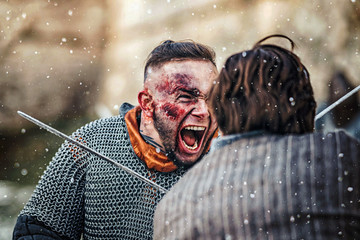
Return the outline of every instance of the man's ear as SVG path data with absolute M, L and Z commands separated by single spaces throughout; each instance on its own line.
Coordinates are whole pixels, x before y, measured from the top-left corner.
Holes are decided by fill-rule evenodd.
M 138 101 L 144 115 L 145 115 L 148 117 L 152 118 L 153 114 L 154 107 L 153 106 L 153 98 L 151 94 L 149 93 L 147 89 L 144 90 L 138 93 Z

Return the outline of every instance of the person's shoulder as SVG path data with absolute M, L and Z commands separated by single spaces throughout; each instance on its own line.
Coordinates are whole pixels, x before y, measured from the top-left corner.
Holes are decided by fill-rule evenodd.
M 310 133 L 306 135 L 311 136 L 313 135 L 316 138 L 329 139 L 334 139 L 337 141 L 346 141 L 353 142 L 359 144 L 360 144 L 359 140 L 349 133 L 344 129 L 337 129 L 333 131 L 315 131 L 314 133 Z
M 345 141 L 355 145 L 359 148 L 360 148 L 360 141 L 351 134 L 346 131 L 347 130 L 341 129 L 339 129 L 333 132 L 331 132 L 329 133 L 336 135 L 334 136 L 338 136 L 338 140 L 342 142 L 344 142 Z
M 123 122 L 123 117 L 119 115 L 115 115 L 117 116 L 112 116 L 104 118 L 97 119 L 86 124 L 77 130 L 78 131 L 84 131 L 86 132 L 91 131 L 95 131 L 102 128 L 103 127 L 120 124 Z
M 97 119 L 90 122 L 81 127 L 78 131 L 95 131 L 104 127 L 115 127 L 124 123 L 124 117 L 127 112 L 133 108 L 134 108 L 134 106 L 128 103 L 123 103 L 120 108 L 119 110 L 119 114 L 118 115 Z
M 78 129 L 72 134 L 75 135 L 88 135 L 99 134 L 103 135 L 112 134 L 122 133 L 126 134 L 126 130 L 125 129 L 126 125 L 125 123 L 124 116 L 129 110 L 133 108 L 132 105 L 128 104 L 123 104 L 120 109 L 120 113 L 117 115 L 112 116 L 98 119 L 92 121 L 84 125 Z
M 119 110 L 119 112 L 120 116 L 124 117 L 126 113 L 130 110 L 134 108 L 134 105 L 133 105 L 129 103 L 126 102 L 122 104 Z

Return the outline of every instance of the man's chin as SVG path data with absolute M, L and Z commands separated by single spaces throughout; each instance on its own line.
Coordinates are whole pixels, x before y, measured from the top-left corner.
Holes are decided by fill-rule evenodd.
M 189 168 L 191 167 L 200 160 L 203 156 L 203 154 L 202 154 L 199 156 L 180 156 L 177 154 L 172 153 L 167 156 L 173 161 L 176 166 L 184 168 Z

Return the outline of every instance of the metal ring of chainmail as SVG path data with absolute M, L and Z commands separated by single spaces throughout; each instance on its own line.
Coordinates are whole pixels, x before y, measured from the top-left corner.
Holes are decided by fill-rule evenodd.
M 87 152 L 72 144 L 65 142 L 54 157 L 41 178 L 31 198 L 20 215 L 27 215 L 35 217 L 51 229 L 61 235 L 73 239 L 80 239 L 82 233 L 84 239 L 152 239 L 154 207 L 164 197 L 162 193 L 113 165 Z M 75 132 L 72 137 L 101 153 L 113 159 L 162 186 L 168 190 L 184 174 L 185 170 L 181 168 L 173 172 L 165 173 L 148 170 L 145 165 L 134 153 L 131 145 L 123 116 L 115 116 L 108 118 L 97 120 L 86 125 Z

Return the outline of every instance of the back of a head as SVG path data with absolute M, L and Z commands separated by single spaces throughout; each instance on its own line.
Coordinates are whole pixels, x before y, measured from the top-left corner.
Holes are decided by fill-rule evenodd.
M 252 49 L 235 54 L 229 57 L 226 62 L 210 93 L 209 101 L 211 109 L 216 117 L 220 129 L 225 135 L 260 130 L 278 134 L 312 132 L 314 128 L 314 120 L 316 104 L 314 99 L 308 71 L 297 56 L 293 52 L 276 45 L 270 44 L 262 44 L 262 42 L 270 38 L 275 37 L 285 38 L 290 41 L 293 50 L 294 46 L 293 40 L 283 35 L 270 35 L 256 43 Z
M 216 66 L 215 59 L 216 55 L 214 50 L 208 46 L 203 44 L 197 43 L 191 40 L 178 41 L 166 40 L 152 50 L 147 59 L 144 70 L 144 80 L 146 80 L 147 75 L 149 67 L 159 67 L 163 64 L 172 60 L 185 60 L 189 59 L 194 60 L 208 60 Z

